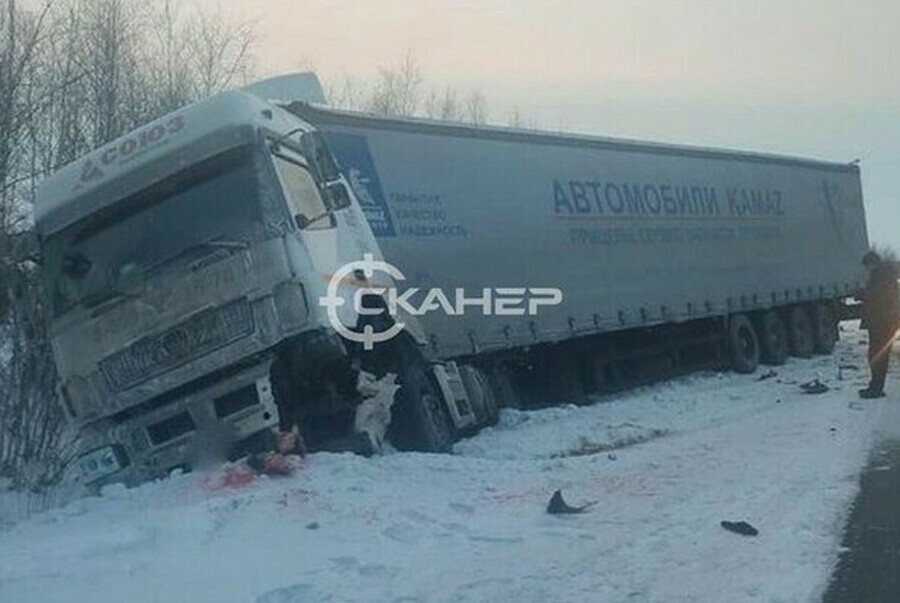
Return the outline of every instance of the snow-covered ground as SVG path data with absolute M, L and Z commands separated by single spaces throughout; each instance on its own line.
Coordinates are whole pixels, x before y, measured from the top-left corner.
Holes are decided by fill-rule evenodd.
M 894 378 L 889 399 L 862 402 L 855 395 L 868 377 L 857 332 L 847 332 L 833 357 L 791 361 L 772 377 L 701 374 L 606 399 L 589 406 L 566 405 L 533 412 L 504 411 L 500 425 L 458 444 L 454 455 L 389 454 L 371 461 L 349 455 L 315 454 L 305 460 L 293 476 L 225 485 L 227 472 L 186 475 L 132 489 L 108 488 L 103 495 L 0 527 L 0 602 L 187 601 L 281 603 L 334 601 L 805 601 L 820 596 L 836 558 L 847 508 L 857 490 L 857 477 L 880 424 L 899 401 L 900 381 Z M 570 516 L 546 515 L 547 500 L 558 487 L 570 503 L 597 502 L 587 513 Z M 722 519 L 748 521 L 761 531 L 757 538 L 742 537 L 719 527 Z M 822 395 L 801 394 L 799 384 L 818 377 L 833 389 Z

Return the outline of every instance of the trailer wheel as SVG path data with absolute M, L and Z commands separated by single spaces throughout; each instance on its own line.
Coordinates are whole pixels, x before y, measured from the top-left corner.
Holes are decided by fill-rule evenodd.
M 813 348 L 816 353 L 825 354 L 831 354 L 839 337 L 837 323 L 830 305 L 821 302 L 814 305 L 812 309 L 812 322 Z
M 808 314 L 804 308 L 798 305 L 790 309 L 788 321 L 788 331 L 791 355 L 802 358 L 808 358 L 812 355 L 813 349 L 813 338 L 812 325 Z
M 732 315 L 729 321 L 728 332 L 728 343 L 731 354 L 732 366 L 736 372 L 748 374 L 754 372 L 759 365 L 760 351 L 759 340 L 751 322 L 746 315 L 742 314 Z
M 787 327 L 780 314 L 774 310 L 770 310 L 763 313 L 758 320 L 758 332 L 760 340 L 761 358 L 764 363 L 771 365 L 781 365 L 785 363 L 789 355 L 789 347 Z
M 426 452 L 444 453 L 449 451 L 454 441 L 455 431 L 437 385 L 429 374 L 425 362 L 420 359 L 407 359 L 400 363 L 398 379 L 400 385 L 392 412 L 391 439 L 398 448 Z

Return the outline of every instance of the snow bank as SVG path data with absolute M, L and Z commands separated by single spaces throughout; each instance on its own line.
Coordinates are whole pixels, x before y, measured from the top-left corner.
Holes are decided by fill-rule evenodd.
M 834 357 L 792 362 L 771 379 L 732 375 L 695 376 L 584 406 L 565 406 L 532 412 L 505 411 L 500 425 L 456 446 L 457 455 L 393 454 L 369 460 L 347 455 L 317 454 L 306 459 L 292 478 L 261 478 L 224 488 L 223 473 L 186 475 L 131 490 L 116 488 L 0 530 L 0 601 L 164 601 L 288 603 L 311 601 L 794 601 L 811 599 L 821 592 L 837 554 L 841 529 L 881 413 L 898 398 L 862 403 L 854 395 L 867 376 L 856 335 L 848 335 Z M 546 515 L 544 508 L 552 492 L 559 487 L 572 504 L 595 500 L 599 504 L 583 515 L 564 517 Z M 740 537 L 719 527 L 721 519 L 746 520 L 761 530 L 757 538 Z M 818 376 L 833 388 L 824 395 L 802 395 L 797 385 Z M 857 365 L 839 372 L 840 364 Z

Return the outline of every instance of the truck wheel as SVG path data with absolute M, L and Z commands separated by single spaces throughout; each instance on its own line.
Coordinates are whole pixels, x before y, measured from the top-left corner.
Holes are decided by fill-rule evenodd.
M 459 369 L 469 397 L 479 427 L 495 425 L 499 418 L 499 412 L 493 390 L 487 378 L 482 371 L 472 366 L 462 365 Z
M 729 321 L 728 334 L 728 343 L 731 354 L 732 366 L 736 372 L 748 374 L 754 372 L 758 366 L 760 355 L 760 347 L 756 332 L 750 320 L 743 314 L 732 315 Z
M 808 358 L 812 355 L 813 349 L 813 338 L 811 321 L 808 314 L 804 308 L 800 306 L 795 306 L 789 310 L 788 327 L 788 331 L 791 355 L 802 358 Z
M 441 453 L 448 452 L 453 444 L 455 432 L 438 387 L 428 373 L 426 364 L 422 360 L 403 361 L 398 380 L 400 384 L 392 414 L 391 432 L 398 437 L 393 443 L 402 449 Z
M 812 328 L 813 348 L 816 353 L 825 354 L 830 354 L 833 352 L 838 336 L 837 322 L 834 317 L 834 314 L 829 304 L 823 303 L 816 303 L 812 309 Z
M 757 324 L 760 341 L 761 357 L 763 362 L 770 365 L 783 365 L 789 356 L 789 346 L 787 328 L 780 314 L 774 310 L 770 310 L 763 313 L 759 318 Z

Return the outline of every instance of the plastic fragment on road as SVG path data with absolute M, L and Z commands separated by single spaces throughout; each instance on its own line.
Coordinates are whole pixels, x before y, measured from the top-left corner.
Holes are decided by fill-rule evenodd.
M 830 389 L 828 386 L 820 382 L 818 378 L 814 380 L 800 385 L 802 391 L 807 394 L 821 394 L 829 391 Z
M 770 379 L 778 376 L 778 374 L 775 370 L 772 370 L 760 375 L 757 380 L 762 381 Z
M 574 507 L 565 502 L 562 496 L 561 490 L 556 490 L 549 501 L 547 508 L 547 513 L 552 514 L 577 514 L 585 511 L 596 504 L 596 502 L 590 502 L 580 506 Z
M 745 536 L 756 536 L 760 533 L 755 527 L 745 521 L 731 522 L 733 521 L 721 520 L 720 525 L 726 530 Z

